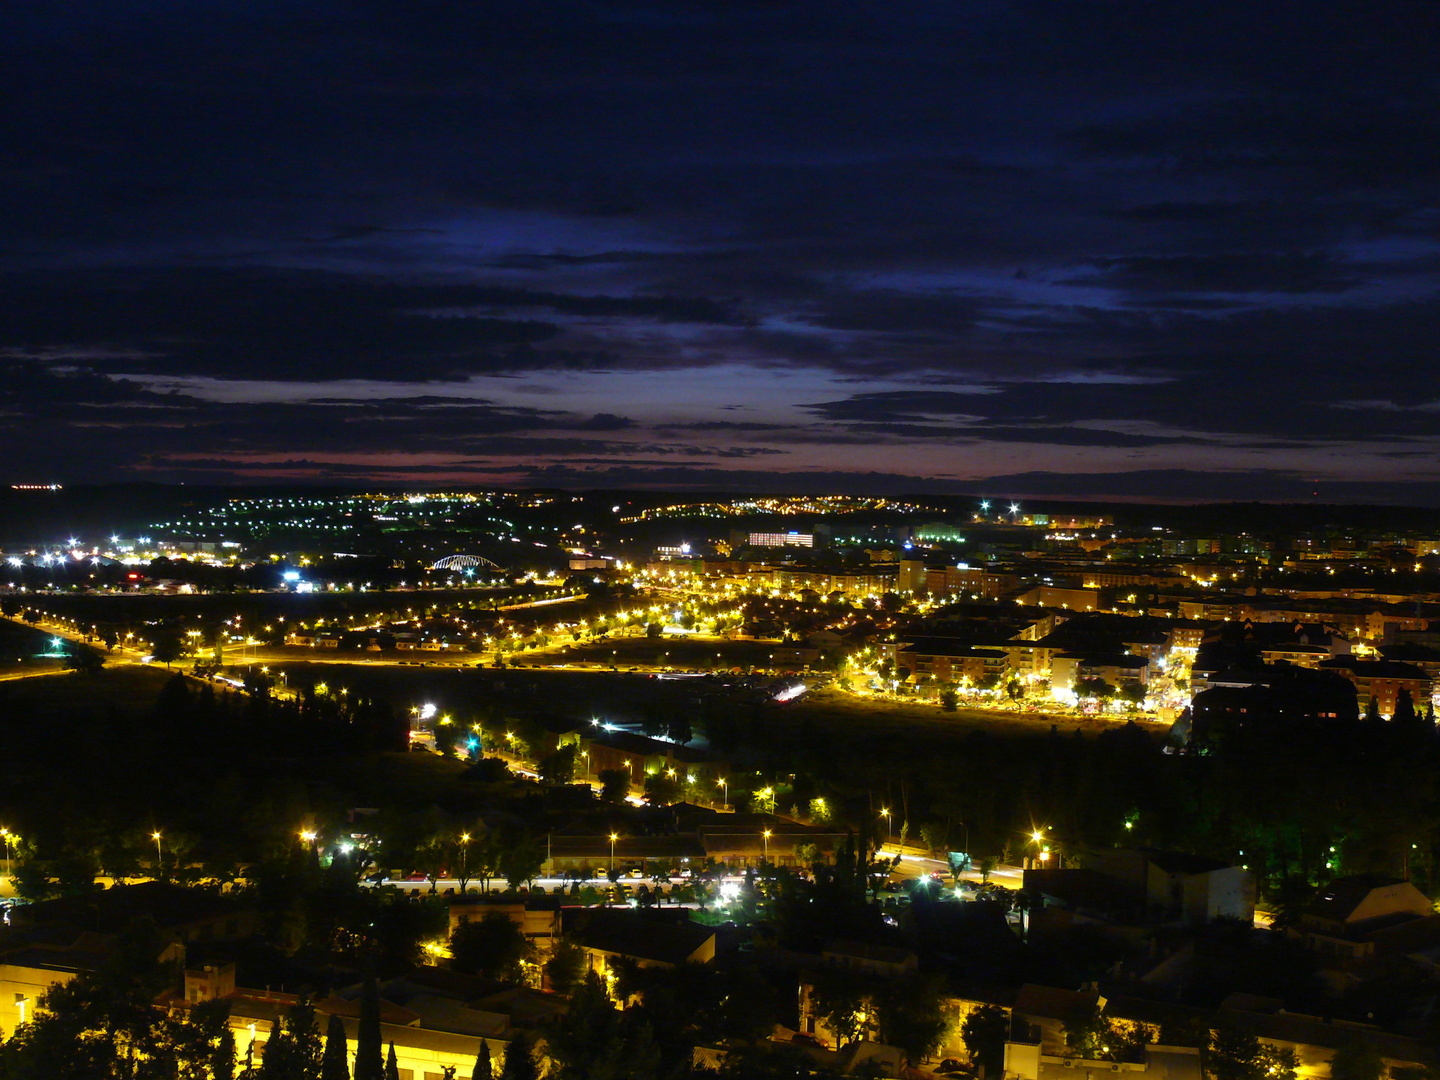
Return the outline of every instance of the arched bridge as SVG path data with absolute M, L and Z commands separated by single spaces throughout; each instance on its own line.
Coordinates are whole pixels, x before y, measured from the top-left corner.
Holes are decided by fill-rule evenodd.
M 435 562 L 431 568 L 433 570 L 473 570 L 483 566 L 496 570 L 502 569 L 498 564 L 479 556 L 464 554 L 456 554 L 441 558 Z

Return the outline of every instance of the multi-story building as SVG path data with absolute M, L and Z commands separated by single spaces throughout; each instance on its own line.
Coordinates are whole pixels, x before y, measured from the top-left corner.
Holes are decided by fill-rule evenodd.
M 1014 572 L 994 571 L 984 567 L 973 567 L 963 563 L 952 566 L 926 567 L 924 575 L 924 591 L 932 596 L 943 597 L 967 594 L 990 599 L 997 598 L 1018 588 L 1021 580 Z
M 1061 608 L 1078 611 L 1096 611 L 1099 595 L 1098 590 L 1079 588 L 1062 588 L 1050 586 L 1038 586 L 1017 597 L 1017 602 L 1023 605 Z
M 900 645 L 896 651 L 896 670 L 907 669 L 914 683 L 952 684 L 973 686 L 992 685 L 1004 676 L 1009 666 L 1008 652 L 1004 646 L 976 646 L 953 639 L 939 638 L 925 638 Z
M 751 532 L 748 536 L 748 545 L 754 547 L 793 547 L 810 548 L 814 546 L 815 538 L 813 533 L 801 533 L 795 530 L 785 532 Z
M 1422 710 L 1431 703 L 1433 682 L 1425 671 L 1415 665 L 1387 660 L 1361 660 L 1346 656 L 1322 662 L 1319 666 L 1322 670 L 1334 670 L 1345 676 L 1354 684 L 1363 712 L 1372 698 L 1376 701 L 1379 713 L 1386 718 L 1393 716 L 1398 696 L 1402 689 L 1408 691 L 1416 708 Z

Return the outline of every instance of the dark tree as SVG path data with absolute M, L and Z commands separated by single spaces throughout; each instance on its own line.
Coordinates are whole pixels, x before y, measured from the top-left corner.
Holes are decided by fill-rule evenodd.
M 538 1080 L 538 1068 L 529 1042 L 523 1034 L 517 1034 L 507 1047 L 504 1064 L 500 1076 L 500 1080 Z
M 693 728 L 689 717 L 682 713 L 676 713 L 669 717 L 666 724 L 665 735 L 672 741 L 681 745 L 688 744 L 694 737 Z
M 900 1048 L 912 1062 L 921 1060 L 938 1046 L 946 1028 L 941 987 L 928 976 L 887 980 L 877 985 L 874 1002 L 877 1014 L 880 1040 Z
M 490 1051 L 488 1045 L 488 1040 L 482 1037 L 480 1043 L 472 1075 L 472 1080 L 492 1080 L 494 1072 Z
M 379 989 L 373 973 L 367 975 L 363 983 L 357 1032 L 357 1049 L 353 1080 L 384 1080 L 383 1067 Z
M 542 758 L 539 763 L 539 770 L 541 778 L 544 782 L 552 784 L 571 784 L 575 778 L 577 754 L 575 745 L 571 744 L 560 748 Z
M 1384 1075 L 1384 1066 L 1380 1055 L 1367 1039 L 1358 1036 L 1351 1039 L 1337 1049 L 1330 1063 L 1330 1068 L 1332 1080 L 1377 1080 Z
M 259 1075 L 260 1080 L 313 1080 L 318 1074 L 321 1055 L 320 1039 L 315 1024 L 314 1008 L 303 999 L 287 1011 L 282 1025 L 278 1025 L 265 1044 Z
M 824 1019 L 831 1031 L 835 1033 L 839 1048 L 859 1040 L 866 1024 L 861 1018 L 865 1013 L 868 983 L 853 972 L 842 970 L 822 970 L 816 974 L 811 991 L 811 998 L 816 1014 Z
M 387 1058 L 385 1065 L 385 1075 L 384 1080 L 399 1080 L 399 1074 L 397 1058 L 395 1047 L 393 1041 L 389 1045 Z
M 617 804 L 622 803 L 629 792 L 630 786 L 630 771 L 622 768 L 600 770 L 598 777 L 602 786 L 601 797 L 604 801 Z
M 152 646 L 152 655 L 154 659 L 163 663 L 169 668 L 172 663 L 183 655 L 183 647 L 181 639 L 175 631 L 166 629 L 161 631 L 157 636 Z
M 233 1030 L 228 1022 L 229 1006 L 228 1002 L 203 1003 L 192 1010 L 192 1016 L 198 1020 L 200 1011 L 208 1005 L 223 1005 L 223 1009 L 217 1010 L 218 1014 L 217 1035 L 210 1042 L 209 1066 L 212 1080 L 234 1080 L 237 1061 L 236 1045 Z
M 67 668 L 88 675 L 98 675 L 103 668 L 104 661 L 101 655 L 93 649 L 83 645 L 72 643 L 66 653 L 64 663 Z
M 343 1024 L 339 1016 L 331 1013 L 328 1023 L 323 1056 L 320 1069 L 320 1080 L 351 1080 L 348 1064 L 348 1054 L 346 1036 Z
M 563 994 L 569 994 L 582 977 L 585 966 L 584 952 L 579 947 L 568 941 L 561 940 L 554 949 L 550 958 L 545 965 L 545 973 L 552 989 Z
M 1402 687 L 1398 692 L 1391 722 L 1408 729 L 1417 726 L 1418 718 L 1415 708 L 1413 699 L 1408 689 Z
M 546 856 L 545 847 L 539 839 L 525 835 L 509 838 L 500 850 L 497 865 L 499 873 L 513 889 L 529 883 L 541 873 Z
M 482 974 L 491 978 L 506 980 L 518 978 L 520 972 L 520 962 L 525 956 L 528 948 L 526 940 L 519 927 L 503 912 L 490 912 L 480 919 L 463 922 L 451 935 L 452 970 L 468 974 Z
M 1261 1052 L 1261 1045 L 1255 1036 L 1239 1031 L 1228 1025 L 1222 1025 L 1216 1032 L 1209 1052 L 1206 1056 L 1206 1073 L 1218 1080 L 1261 1080 L 1258 1064 Z
M 972 1061 L 983 1067 L 988 1078 L 999 1077 L 1004 1071 L 1005 1044 L 1009 1037 L 1009 1019 L 1004 1010 L 996 1006 L 982 1006 L 971 1011 L 966 1017 L 962 1025 L 961 1034 Z
M 645 797 L 648 802 L 656 806 L 668 806 L 680 801 L 682 790 L 678 781 L 660 773 L 656 773 L 646 776 L 644 787 Z

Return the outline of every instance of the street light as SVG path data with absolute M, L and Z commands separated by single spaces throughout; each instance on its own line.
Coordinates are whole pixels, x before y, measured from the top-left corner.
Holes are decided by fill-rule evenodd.
M 764 843 L 764 860 L 767 865 L 768 863 L 768 841 L 771 835 L 771 830 L 767 829 L 762 832 Z
M 19 837 L 14 834 L 7 828 L 0 828 L 0 838 L 3 838 L 6 846 L 6 872 L 13 876 L 13 856 L 12 845 L 19 841 Z
M 887 832 L 886 836 L 887 844 L 891 836 L 891 811 L 887 808 L 882 808 L 880 812 L 881 816 L 886 819 L 887 825 Z
M 617 834 L 612 832 L 609 836 L 610 844 L 610 863 L 609 870 L 612 875 L 614 872 L 615 845 L 618 838 Z
M 1048 860 L 1048 849 L 1044 844 L 1044 829 L 1034 829 L 1031 834 L 1030 839 L 1037 847 L 1037 861 L 1044 861 Z
M 471 838 L 469 832 L 465 832 L 461 834 L 460 840 L 462 848 L 462 876 L 468 877 L 468 844 Z
M 722 808 L 728 811 L 728 790 L 725 778 L 719 778 L 716 783 L 722 788 Z
M 157 878 L 163 870 L 163 854 L 161 845 L 162 835 L 159 831 L 154 831 L 151 838 L 155 841 L 157 848 Z

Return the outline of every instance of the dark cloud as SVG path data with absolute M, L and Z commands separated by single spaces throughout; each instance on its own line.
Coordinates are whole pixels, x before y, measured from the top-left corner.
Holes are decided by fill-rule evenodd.
M 995 387 L 980 385 L 970 394 L 921 390 L 894 391 L 856 394 L 842 400 L 814 403 L 806 406 L 817 414 L 831 420 L 868 422 L 915 421 L 939 415 L 973 417 L 983 408 L 978 399 L 996 392 Z
M 307 381 L 362 379 L 420 382 L 485 373 L 596 366 L 599 354 L 549 347 L 562 337 L 562 325 L 528 316 L 538 310 L 561 316 L 669 322 L 730 322 L 736 318 L 719 303 L 696 298 L 573 296 L 508 288 L 405 284 L 338 274 L 265 273 L 255 271 L 12 275 L 0 279 L 0 308 L 13 313 L 0 330 L 0 349 L 110 350 L 123 356 L 125 371 L 220 378 Z
M 921 473 L 941 447 L 995 470 L 1021 445 L 1053 463 L 1054 483 L 1127 491 L 1111 469 L 1154 470 L 1203 453 L 1208 467 L 1165 474 L 1178 490 L 1214 491 L 1217 465 L 1250 476 L 1257 453 L 1276 453 L 1273 491 L 1288 492 L 1293 469 L 1334 476 L 1360 468 L 1419 497 L 1430 473 L 1416 450 L 1440 435 L 1440 261 L 1440 10 L 1430 3 L 1242 4 L 989 2 L 951 7 L 562 1 L 544 5 L 393 5 L 143 0 L 129 5 L 9 5 L 0 14 L 0 326 L 0 448 L 17 467 L 122 476 L 133 470 L 285 468 L 285 473 L 550 476 L 568 445 L 578 478 L 625 468 L 659 483 L 725 457 L 765 470 L 783 453 L 789 483 L 896 483 L 907 444 Z M 877 468 L 864 448 L 896 455 Z
M 1263 252 L 1201 255 L 1136 256 L 1098 261 L 1099 267 L 1106 272 L 1106 282 L 1131 289 L 1161 291 L 1243 293 L 1341 292 L 1362 284 L 1356 272 L 1341 270 L 1332 258 L 1322 253 L 1306 254 L 1278 254 Z

